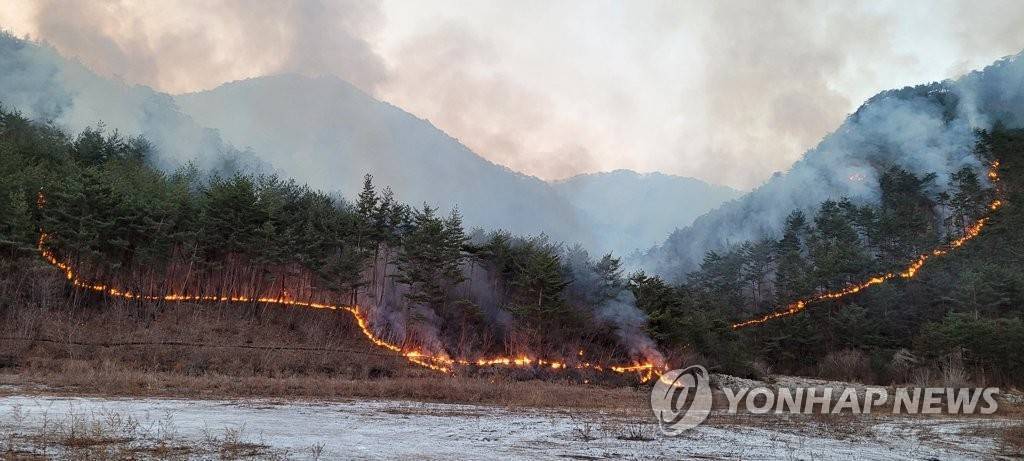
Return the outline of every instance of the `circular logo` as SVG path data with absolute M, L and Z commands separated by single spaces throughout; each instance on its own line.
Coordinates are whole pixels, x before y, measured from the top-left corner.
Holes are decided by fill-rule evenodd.
M 710 412 L 712 404 L 712 394 L 709 383 L 709 375 L 706 369 L 698 364 L 684 369 L 671 370 L 662 375 L 654 384 L 651 394 L 651 407 L 658 421 L 660 430 L 667 435 L 674 436 L 699 425 L 706 420 Z

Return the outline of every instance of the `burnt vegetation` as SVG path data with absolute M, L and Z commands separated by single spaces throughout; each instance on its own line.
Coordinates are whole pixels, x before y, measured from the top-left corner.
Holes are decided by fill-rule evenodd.
M 408 206 L 366 177 L 363 192 L 350 201 L 276 177 L 236 174 L 229 165 L 211 173 L 188 166 L 167 174 L 151 166 L 152 147 L 146 140 L 95 129 L 72 136 L 53 126 L 4 110 L 0 115 L 0 243 L 4 281 L 0 309 L 9 336 L 44 337 L 43 322 L 22 320 L 49 297 L 71 298 L 49 316 L 109 318 L 111 325 L 138 328 L 162 316 L 163 308 L 118 301 L 116 310 L 132 321 L 111 320 L 112 300 L 66 287 L 43 289 L 31 278 L 49 269 L 36 253 L 40 230 L 46 233 L 49 247 L 87 278 L 135 292 L 258 296 L 264 294 L 373 306 L 373 326 L 391 341 L 468 358 L 526 354 L 582 360 L 648 360 L 659 348 L 673 365 L 702 363 L 717 371 L 750 376 L 772 372 L 832 376 L 874 382 L 904 381 L 945 373 L 954 359 L 976 380 L 1017 383 L 1024 374 L 1024 362 L 1016 350 L 1024 339 L 1020 316 L 1024 298 L 1024 240 L 1019 178 L 1024 132 L 997 127 L 977 134 L 976 154 L 982 165 L 999 158 L 1007 205 L 994 214 L 984 232 L 963 249 L 931 264 L 915 278 L 881 286 L 849 298 L 817 304 L 801 314 L 737 332 L 730 327 L 734 322 L 770 311 L 795 300 L 892 270 L 960 235 L 985 210 L 993 192 L 976 168 L 965 167 L 941 185 L 934 175 L 917 176 L 896 167 L 883 168 L 880 204 L 858 204 L 846 199 L 823 202 L 814 213 L 792 212 L 778 237 L 768 237 L 707 254 L 700 269 L 675 282 L 642 273 L 625 274 L 615 257 L 592 258 L 583 249 L 536 237 L 464 229 L 459 213 L 442 214 L 428 205 Z M 252 374 L 262 355 L 218 365 L 227 355 L 204 356 L 182 362 L 141 353 L 148 368 L 162 372 L 204 373 Z M 328 339 L 356 331 L 318 318 L 314 326 L 285 317 L 273 326 L 316 336 L 319 347 L 340 347 Z M 284 376 L 321 368 L 328 376 L 353 365 L 321 359 L 289 371 L 287 365 L 275 364 L 273 373 Z M 393 367 L 376 370 L 361 366 L 345 375 L 357 379 L 391 376 Z M 5 348 L 15 369 L 27 347 L 23 342 Z M 246 310 L 251 329 L 268 326 Z M 221 306 L 215 317 L 222 323 L 232 306 Z M 253 339 L 234 330 L 231 337 L 245 342 Z M 175 313 L 175 323 L 187 329 L 187 320 Z M 193 318 L 210 324 L 211 316 L 195 314 Z M 60 347 L 39 346 L 60 356 Z M 155 342 L 169 337 L 149 331 Z M 215 329 L 198 329 L 215 337 Z

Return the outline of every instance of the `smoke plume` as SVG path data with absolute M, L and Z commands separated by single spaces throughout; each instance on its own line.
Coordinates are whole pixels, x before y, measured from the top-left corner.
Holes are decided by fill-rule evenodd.
M 659 247 L 652 249 L 639 263 L 655 268 L 660 273 L 676 279 L 695 268 L 705 252 L 765 236 L 777 236 L 786 215 L 794 210 L 813 211 L 823 200 L 847 197 L 862 203 L 873 203 L 879 199 L 878 176 L 895 165 L 917 175 L 937 174 L 936 182 L 941 188 L 947 184 L 951 174 L 965 166 L 973 167 L 984 177 L 984 168 L 973 154 L 974 130 L 989 128 L 996 122 L 1012 128 L 1024 126 L 1024 90 L 1019 83 L 1024 80 L 1024 54 L 1003 59 L 981 71 L 973 72 L 958 79 L 882 92 L 868 100 L 836 130 L 810 151 L 785 174 L 779 174 L 746 196 L 697 219 L 692 226 L 676 231 Z

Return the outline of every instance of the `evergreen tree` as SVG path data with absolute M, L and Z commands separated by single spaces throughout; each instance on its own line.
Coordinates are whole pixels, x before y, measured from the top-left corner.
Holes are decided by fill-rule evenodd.
M 982 187 L 978 177 L 974 170 L 968 167 L 964 167 L 952 175 L 949 186 L 954 192 L 949 198 L 949 205 L 952 210 L 948 220 L 957 235 L 962 234 L 984 210 L 988 203 L 989 199 L 988 195 Z
M 774 297 L 772 291 L 772 280 L 775 270 L 775 242 L 769 239 L 760 239 L 753 242 L 749 242 L 741 246 L 743 262 L 742 272 L 744 280 L 749 284 L 751 304 L 755 309 L 765 303 L 772 301 Z
M 697 289 L 703 292 L 709 301 L 720 308 L 735 310 L 739 309 L 747 305 L 742 294 L 745 283 L 743 279 L 742 269 L 744 261 L 740 252 L 735 250 L 731 250 L 721 254 L 715 251 L 706 253 L 699 270 L 695 273 L 690 275 L 689 281 Z
M 938 243 L 939 235 L 934 214 L 936 203 L 930 191 L 936 177 L 933 173 L 920 178 L 904 170 L 894 167 L 881 176 L 879 183 L 881 191 L 881 202 L 878 212 L 878 245 L 884 267 L 894 267 L 927 251 Z
M 593 270 L 597 277 L 597 287 L 593 289 L 600 303 L 617 297 L 622 290 L 626 288 L 626 283 L 623 279 L 620 259 L 613 257 L 611 253 L 605 255 L 593 265 Z
M 441 265 L 437 269 L 447 286 L 453 286 L 462 283 L 465 279 L 463 272 L 464 255 L 463 250 L 467 240 L 462 223 L 462 217 L 456 207 L 443 222 L 443 231 L 441 243 L 442 249 Z
M 815 218 L 815 227 L 809 239 L 810 256 L 813 266 L 814 285 L 826 289 L 842 287 L 868 272 L 869 260 L 861 244 L 860 237 L 849 215 L 839 202 L 829 200 L 823 202 Z
M 199 250 L 206 261 L 220 261 L 229 254 L 245 254 L 259 247 L 263 227 L 269 219 L 266 209 L 262 208 L 259 202 L 254 181 L 246 176 L 237 175 L 229 179 L 213 178 L 204 192 L 201 220 L 202 233 L 199 237 Z
M 792 212 L 786 219 L 782 239 L 777 243 L 776 248 L 778 266 L 775 286 L 778 294 L 780 304 L 787 304 L 810 292 L 809 275 L 809 265 L 805 257 L 806 253 L 805 244 L 809 231 L 805 215 L 798 210 Z
M 434 209 L 424 203 L 422 210 L 413 211 L 413 228 L 405 237 L 397 258 L 397 273 L 395 277 L 398 282 L 407 286 L 408 290 L 404 296 L 409 302 L 426 306 L 442 304 L 444 296 L 444 289 L 438 269 L 443 267 L 445 254 L 443 245 L 445 231 L 443 221 L 436 217 Z

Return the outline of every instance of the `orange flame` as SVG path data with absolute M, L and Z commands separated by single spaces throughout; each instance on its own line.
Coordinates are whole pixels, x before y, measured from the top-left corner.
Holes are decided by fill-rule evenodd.
M 599 371 L 609 370 L 620 374 L 637 373 L 642 383 L 664 373 L 665 368 L 651 363 L 635 363 L 630 365 L 606 367 L 584 361 L 571 366 L 564 361 L 531 357 L 524 355 L 505 357 L 483 358 L 477 360 L 453 359 L 444 354 L 433 354 L 414 349 L 406 349 L 379 336 L 373 331 L 365 314 L 358 306 L 336 305 L 277 297 L 250 297 L 241 295 L 225 296 L 192 295 L 177 293 L 158 295 L 133 293 L 100 283 L 90 282 L 79 278 L 70 264 L 60 261 L 46 245 L 49 235 L 41 231 L 37 244 L 38 251 L 45 261 L 62 272 L 71 285 L 77 288 L 102 293 L 113 297 L 149 301 L 183 302 L 242 303 L 252 302 L 292 307 L 346 311 L 352 315 L 364 337 L 376 346 L 402 355 L 410 363 L 442 373 L 451 373 L 455 366 L 502 367 L 526 368 L 530 367 L 547 368 L 553 370 L 565 370 L 569 368 Z M 41 192 L 38 199 L 41 207 L 45 202 L 45 198 Z M 581 349 L 579 355 L 584 356 Z
M 920 255 L 901 272 L 897 273 L 889 273 L 873 277 L 860 283 L 850 285 L 841 289 L 818 294 L 809 298 L 798 300 L 790 304 L 786 308 L 768 313 L 760 317 L 736 323 L 732 325 L 733 330 L 755 325 L 759 325 L 775 319 L 794 315 L 806 309 L 808 305 L 819 301 L 840 299 L 857 293 L 874 285 L 879 285 L 896 278 L 909 279 L 915 277 L 921 268 L 931 259 L 945 255 L 979 235 L 990 219 L 989 215 L 979 219 L 969 226 L 961 236 L 941 247 L 934 249 L 929 253 Z M 1000 162 L 996 160 L 991 164 L 987 175 L 991 182 L 996 183 L 996 198 L 991 201 L 987 207 L 990 212 L 996 211 L 1003 206 L 1004 202 L 997 197 L 1001 195 L 998 170 Z

